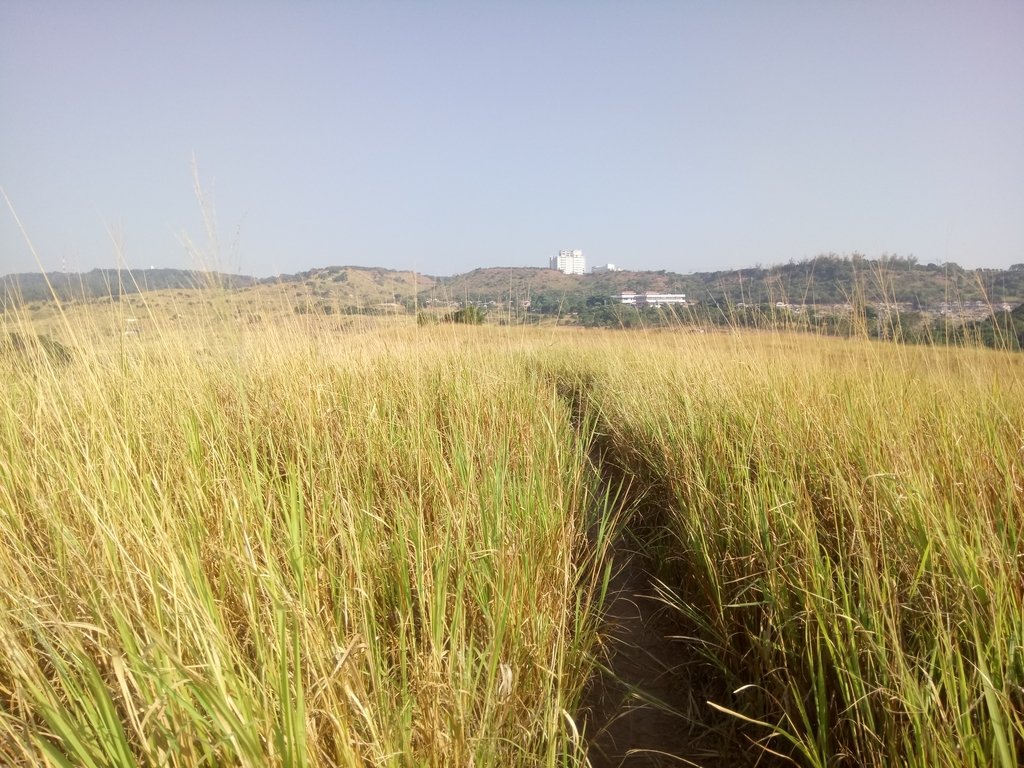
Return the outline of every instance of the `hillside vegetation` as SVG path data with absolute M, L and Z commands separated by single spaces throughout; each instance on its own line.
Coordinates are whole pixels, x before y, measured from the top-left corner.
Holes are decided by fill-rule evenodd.
M 433 303 L 489 303 L 517 306 L 529 301 L 535 311 L 569 313 L 623 291 L 684 293 L 694 302 L 724 307 L 781 302 L 801 305 L 866 304 L 904 304 L 914 308 L 943 305 L 1024 303 L 1024 264 L 1005 269 L 964 269 L 955 264 L 921 265 L 911 258 L 885 257 L 877 260 L 826 255 L 803 261 L 769 267 L 682 274 L 670 272 L 626 271 L 572 276 L 548 269 L 527 267 L 481 268 L 450 277 L 438 277 L 406 271 L 361 267 L 326 267 L 261 279 L 238 275 L 165 269 L 129 271 L 99 270 L 81 274 L 19 274 L 0 278 L 0 293 L 7 304 L 47 301 L 53 298 L 47 280 L 60 300 L 104 298 L 147 291 L 200 288 L 261 290 L 264 296 L 273 287 L 338 310 L 392 304 L 408 309 Z
M 0 368 L 0 762 L 15 765 L 358 765 L 612 766 L 638 748 L 626 765 L 656 765 L 665 751 L 700 765 L 1017 766 L 1024 749 L 1024 357 L 1006 352 L 808 337 L 771 331 L 588 331 L 574 329 L 416 324 L 412 316 L 339 326 L 338 318 L 266 308 L 254 319 L 245 292 L 213 292 L 184 319 L 169 302 L 75 306 L 35 324 L 22 313 L 5 312 Z M 642 631 L 660 643 L 656 665 L 638 675 L 628 646 Z M 610 610 L 622 601 L 645 608 L 631 620 Z M 143 329 L 122 333 L 128 315 Z
M 440 280 L 432 295 L 441 290 L 455 300 L 510 302 L 530 300 L 534 309 L 554 306 L 565 312 L 579 311 L 591 300 L 606 299 L 621 291 L 684 293 L 694 302 L 732 307 L 742 304 L 792 303 L 826 305 L 856 303 L 886 304 L 901 303 L 915 307 L 982 302 L 989 304 L 1008 302 L 1014 305 L 1024 302 L 1024 264 L 1005 270 L 966 270 L 954 264 L 922 265 L 910 258 L 888 257 L 876 260 L 828 255 L 779 266 L 685 274 L 666 272 L 617 272 L 571 276 L 552 270 L 528 268 L 487 268 Z
M 0 277 L 0 306 L 15 306 L 25 302 L 49 302 L 55 297 L 61 301 L 96 299 L 171 289 L 191 289 L 214 288 L 222 290 L 249 286 L 257 282 L 254 278 L 221 273 L 173 269 L 130 270 L 126 269 L 96 269 L 83 273 L 30 273 L 12 274 Z
M 262 301 L 277 294 L 287 295 L 295 306 L 329 307 L 333 309 L 370 307 L 390 303 L 413 303 L 417 294 L 434 286 L 436 279 L 406 271 L 358 267 L 325 267 L 294 274 L 261 279 L 240 275 L 171 269 L 127 270 L 95 270 L 85 273 L 32 273 L 8 275 L 0 279 L 0 305 L 13 307 L 32 302 L 49 302 L 55 297 L 63 302 L 116 298 L 123 296 L 174 291 L 237 291 L 253 299 Z

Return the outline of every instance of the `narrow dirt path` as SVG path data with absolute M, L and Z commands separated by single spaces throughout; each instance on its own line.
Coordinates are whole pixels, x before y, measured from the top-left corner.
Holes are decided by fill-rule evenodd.
M 606 555 L 612 566 L 601 631 L 605 663 L 589 682 L 578 714 L 588 745 L 588 757 L 592 768 L 641 768 L 695 766 L 702 768 L 766 766 L 765 753 L 739 734 L 736 721 L 710 709 L 707 700 L 728 701 L 727 685 L 694 650 L 696 628 L 683 623 L 679 614 L 659 599 L 649 555 L 656 539 L 665 535 L 665 514 L 669 500 L 655 489 L 655 493 L 620 461 L 599 419 L 590 414 L 598 423 L 589 448 L 592 464 L 599 473 L 604 491 L 617 501 L 625 516 L 621 529 Z M 577 429 L 586 420 L 590 394 L 585 382 L 576 381 L 560 389 Z
M 589 744 L 589 757 L 593 768 L 644 768 L 648 766 L 705 764 L 691 741 L 691 723 L 684 713 L 691 711 L 695 703 L 677 675 L 681 646 L 671 638 L 672 630 L 665 618 L 663 609 L 654 598 L 648 574 L 639 555 L 620 551 L 615 553 L 616 571 L 610 582 L 604 630 L 608 653 L 607 667 L 590 682 L 584 704 Z

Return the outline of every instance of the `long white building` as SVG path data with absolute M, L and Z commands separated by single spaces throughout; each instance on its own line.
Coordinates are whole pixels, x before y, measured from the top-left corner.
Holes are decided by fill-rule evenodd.
M 557 256 L 550 259 L 550 269 L 556 269 L 566 274 L 577 275 L 583 275 L 585 272 L 585 262 L 582 250 L 561 250 Z
M 665 305 L 687 305 L 686 294 L 673 294 L 650 292 L 639 293 L 627 291 L 615 296 L 621 303 L 639 307 L 659 307 Z

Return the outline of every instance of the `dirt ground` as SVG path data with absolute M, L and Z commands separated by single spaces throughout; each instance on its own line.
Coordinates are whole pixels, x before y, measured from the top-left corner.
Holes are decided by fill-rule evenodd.
M 584 708 L 589 745 L 589 758 L 593 768 L 646 768 L 657 766 L 689 765 L 710 766 L 719 764 L 715 757 L 695 744 L 690 734 L 693 729 L 692 712 L 704 703 L 695 699 L 679 667 L 682 643 L 671 638 L 673 631 L 663 605 L 655 598 L 648 573 L 639 557 L 619 550 L 615 556 L 616 570 L 610 582 L 604 633 L 607 643 L 607 669 L 592 680 L 586 694 Z

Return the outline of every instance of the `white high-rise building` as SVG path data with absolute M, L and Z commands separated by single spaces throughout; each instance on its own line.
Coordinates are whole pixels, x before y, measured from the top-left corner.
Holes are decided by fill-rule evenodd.
M 566 274 L 572 274 L 581 275 L 585 273 L 585 262 L 582 250 L 577 249 L 575 250 L 563 250 L 559 252 L 558 256 L 550 258 L 550 268 L 558 270 Z

